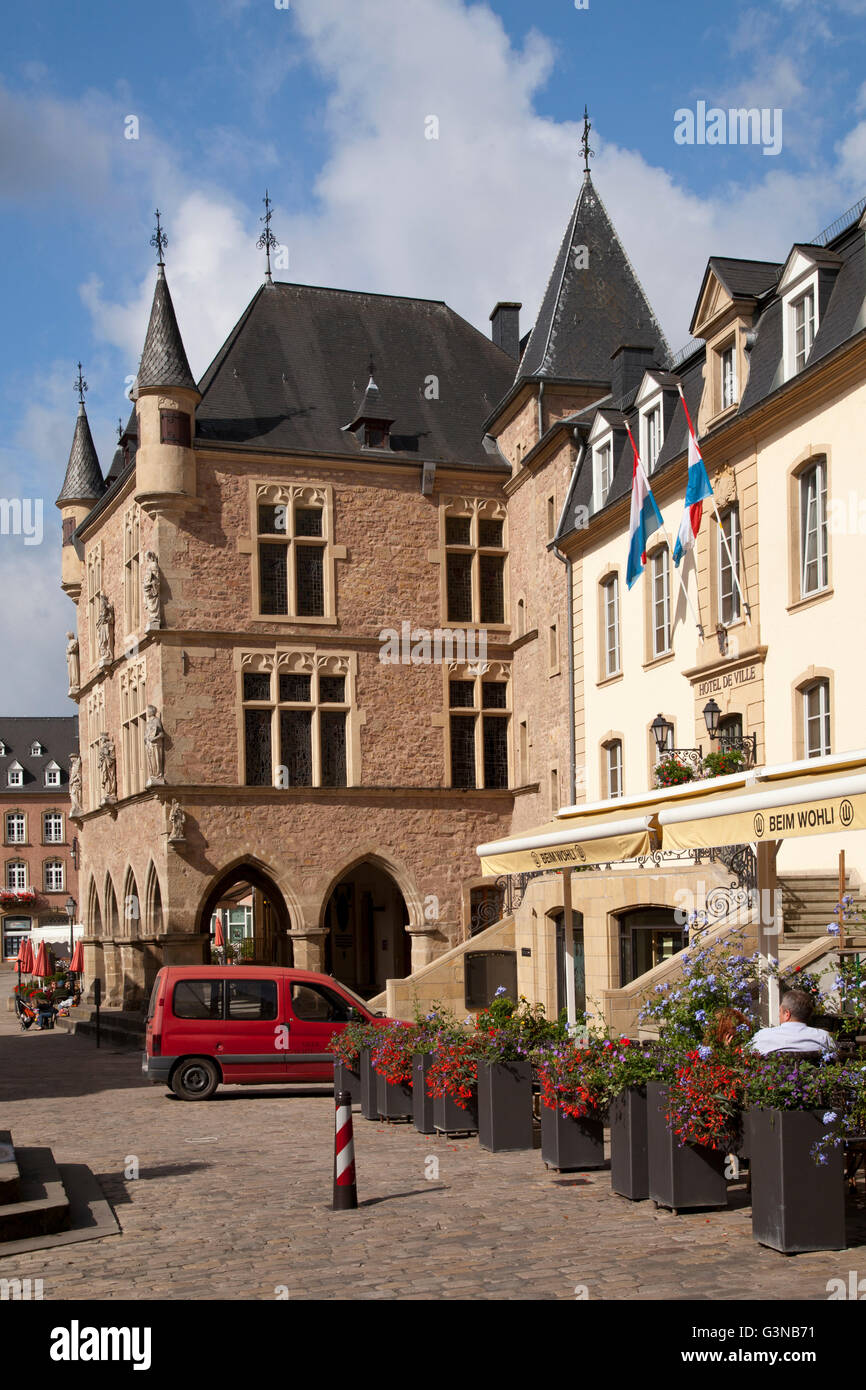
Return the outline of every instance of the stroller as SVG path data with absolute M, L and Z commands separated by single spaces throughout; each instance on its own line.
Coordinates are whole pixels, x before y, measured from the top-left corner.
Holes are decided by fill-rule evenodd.
M 36 1012 L 32 1007 L 16 995 L 15 1000 L 15 1007 L 21 1028 L 25 1031 L 32 1027 L 37 1017 Z

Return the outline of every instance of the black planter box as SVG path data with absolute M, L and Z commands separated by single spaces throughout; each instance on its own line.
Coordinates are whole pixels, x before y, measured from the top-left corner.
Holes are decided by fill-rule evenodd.
M 359 1073 L 340 1061 L 335 1061 L 334 1070 L 334 1089 L 335 1095 L 341 1092 L 348 1092 L 350 1096 L 350 1102 L 353 1106 L 358 1103 L 360 1098 L 361 1079 Z
M 826 1131 L 819 1111 L 785 1111 L 754 1109 L 749 1112 L 752 1213 L 752 1233 L 757 1242 L 784 1253 L 843 1249 L 846 1245 L 842 1147 L 830 1149 L 826 1163 L 819 1165 L 810 1152 L 813 1145 Z
M 427 1074 L 433 1059 L 433 1054 L 425 1053 L 413 1055 L 413 1084 L 412 1088 L 414 1125 L 418 1133 L 431 1134 L 435 1132 L 434 1117 L 434 1099 L 427 1092 Z
M 543 1161 L 550 1167 L 562 1171 L 575 1171 L 604 1167 L 604 1127 L 601 1119 L 575 1118 L 564 1114 L 558 1107 L 551 1108 L 541 1104 L 541 1153 Z
M 531 1149 L 533 1145 L 532 1101 L 532 1071 L 530 1062 L 524 1061 L 478 1064 L 478 1131 L 480 1145 L 493 1152 Z
M 379 1120 L 377 1086 L 378 1076 L 372 1066 L 370 1049 L 361 1049 L 359 1062 L 360 1082 L 360 1100 L 362 1117 L 368 1120 Z
M 649 1195 L 647 1145 L 647 1100 L 645 1087 L 631 1087 L 614 1098 L 609 1111 L 611 1157 L 611 1186 L 613 1191 L 633 1201 L 646 1200 Z
M 412 1085 L 408 1083 L 392 1083 L 380 1074 L 375 1073 L 378 1114 L 380 1118 L 390 1120 L 410 1120 L 413 1115 L 413 1104 Z
M 727 1206 L 727 1185 L 725 1175 L 726 1153 L 702 1145 L 680 1144 L 676 1136 L 670 1132 L 665 1120 L 668 1087 L 651 1081 L 647 1086 L 647 1144 L 649 1197 L 659 1205 L 674 1210 L 701 1208 L 723 1208 Z
M 448 1133 L 456 1133 L 461 1132 L 476 1133 L 478 1129 L 478 1102 L 476 1093 L 466 1103 L 465 1108 L 458 1105 L 451 1096 L 434 1098 L 434 1128 L 437 1132 Z

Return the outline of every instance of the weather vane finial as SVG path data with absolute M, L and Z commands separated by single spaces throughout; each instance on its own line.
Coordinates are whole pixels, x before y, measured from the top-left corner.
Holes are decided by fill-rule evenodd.
M 588 118 L 588 110 L 585 104 L 584 119 L 584 128 L 580 143 L 584 156 L 584 172 L 587 177 L 590 173 L 589 161 L 591 156 L 594 156 L 596 152 L 589 146 L 589 133 L 592 128 Z
M 265 224 L 265 230 L 260 236 L 256 244 L 258 249 L 266 250 L 266 280 L 268 284 L 273 284 L 270 259 L 271 250 L 276 248 L 278 244 L 275 236 L 271 230 L 270 224 L 272 216 L 272 205 L 267 188 L 263 201 L 266 209 L 264 216 L 259 219 Z
M 150 239 L 150 245 L 154 247 L 157 251 L 157 264 L 161 266 L 164 265 L 163 255 L 168 239 L 161 227 L 160 218 L 160 212 L 157 207 L 155 214 L 156 222 L 156 230 Z
M 79 403 L 83 406 L 85 402 L 85 394 L 89 388 L 87 382 L 83 377 L 82 366 L 80 360 L 78 363 L 78 376 L 74 384 L 74 388 L 78 393 Z
M 117 427 L 117 439 L 119 444 L 123 436 L 124 428 L 122 419 L 118 416 Z

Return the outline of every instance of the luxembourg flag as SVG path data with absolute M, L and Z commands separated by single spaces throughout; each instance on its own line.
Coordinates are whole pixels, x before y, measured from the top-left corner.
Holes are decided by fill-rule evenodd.
M 627 427 L 629 439 L 632 446 L 634 457 L 627 568 L 627 585 L 630 589 L 643 571 L 646 561 L 647 537 L 664 524 L 651 490 L 631 432 Z
M 713 495 L 709 478 L 689 421 L 688 475 L 684 509 L 673 553 L 674 565 L 678 567 L 684 554 L 693 547 L 701 524 L 704 499 Z

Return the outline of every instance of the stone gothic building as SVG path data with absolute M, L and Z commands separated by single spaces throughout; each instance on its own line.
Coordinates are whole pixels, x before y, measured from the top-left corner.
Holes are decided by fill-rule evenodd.
M 863 233 L 855 218 L 827 243 L 795 248 L 785 265 L 711 260 L 692 329 L 701 335 L 679 362 L 672 354 L 589 175 L 585 176 L 533 329 L 521 339 L 517 302 L 495 306 L 490 341 L 441 302 L 269 282 L 261 286 L 199 383 L 192 376 L 161 263 L 134 393 L 135 407 L 104 478 L 82 405 L 59 503 L 63 518 L 62 585 L 76 607 L 81 667 L 69 691 L 79 708 L 81 761 L 74 817 L 82 842 L 81 891 L 88 977 L 101 976 L 112 1004 L 140 1005 L 159 964 L 209 961 L 217 928 L 237 958 L 323 969 L 406 1014 L 413 996 L 464 1002 L 464 947 L 483 929 L 486 943 L 516 956 L 519 988 L 551 1007 L 562 1003 L 564 919 L 556 874 L 530 884 L 518 909 L 500 881 L 483 878 L 476 847 L 549 820 L 563 805 L 621 796 L 653 785 L 652 721 L 657 706 L 671 716 L 678 746 L 700 734 L 701 687 L 742 644 L 744 670 L 764 662 L 769 634 L 760 631 L 756 477 L 767 401 L 785 398 L 765 436 L 803 428 L 835 388 L 821 376 L 821 347 L 847 363 L 835 382 L 862 382 Z M 681 380 L 700 430 L 713 436 L 729 514 L 738 494 L 743 511 L 727 524 L 752 603 L 744 615 L 704 531 L 695 557 L 708 637 L 697 654 L 690 615 L 671 595 L 667 554 L 653 563 L 648 604 L 622 613 L 630 468 L 624 429 L 630 421 L 677 530 L 685 486 L 687 441 L 676 392 Z M 682 944 L 670 922 L 682 878 L 673 873 L 617 886 L 592 873 L 581 880 L 573 925 L 585 997 L 620 991 Z M 813 646 L 816 675 L 796 675 L 793 700 L 813 698 L 785 756 L 808 755 L 830 662 Z M 766 729 L 762 698 L 724 712 L 741 735 Z M 798 507 L 800 473 L 833 445 L 829 424 L 785 484 Z M 716 610 L 733 637 L 730 654 L 715 646 Z M 854 396 L 839 403 L 834 420 L 854 422 Z M 820 510 L 826 474 L 804 484 Z M 806 537 L 821 567 L 821 521 Z M 701 867 L 710 884 L 725 878 L 725 866 Z M 838 475 L 850 426 L 839 426 Z

